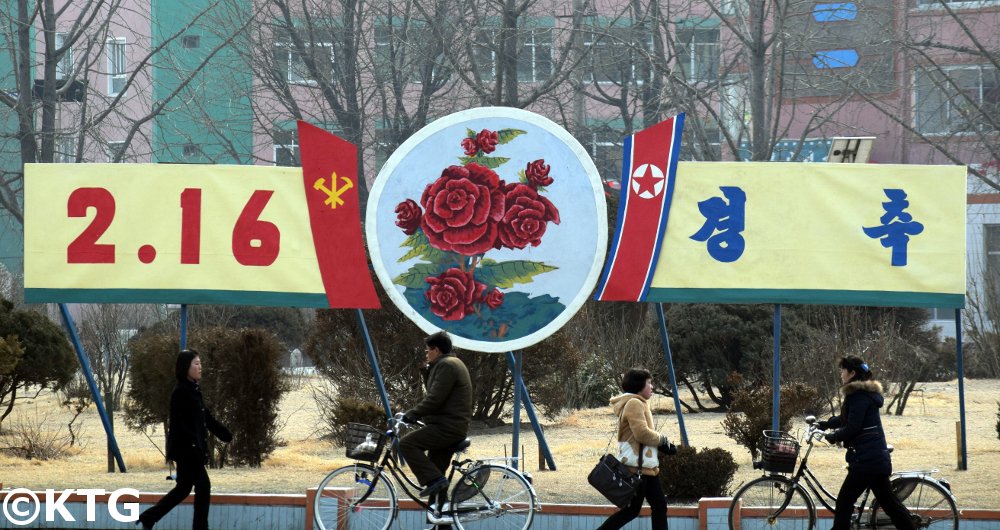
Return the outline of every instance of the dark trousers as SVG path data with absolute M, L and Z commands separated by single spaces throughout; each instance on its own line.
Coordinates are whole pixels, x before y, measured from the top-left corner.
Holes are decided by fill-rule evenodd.
M 192 530 L 207 530 L 211 490 L 211 483 L 206 469 L 203 463 L 198 461 L 189 462 L 185 461 L 177 461 L 176 486 L 169 492 L 156 504 L 145 511 L 140 516 L 140 520 L 147 523 L 154 524 L 164 517 L 167 513 L 188 496 L 193 488 L 195 492 Z
M 644 499 L 648 502 L 651 509 L 651 523 L 652 530 L 667 530 L 667 507 L 661 483 L 658 476 L 642 475 L 642 481 L 631 503 L 626 507 L 613 514 L 600 526 L 597 530 L 618 530 L 637 517 L 639 515 Z
M 913 522 L 908 511 L 898 499 L 892 490 L 889 479 L 889 475 L 865 473 L 849 470 L 837 497 L 832 530 L 849 530 L 851 517 L 855 509 L 854 504 L 866 488 L 870 488 L 882 510 L 888 515 L 897 530 L 914 530 Z
M 456 444 L 465 439 L 466 433 L 444 429 L 436 425 L 428 425 L 407 434 L 400 439 L 400 452 L 421 485 L 426 485 L 438 478 L 443 477 L 444 471 L 448 468 L 452 453 L 449 449 Z

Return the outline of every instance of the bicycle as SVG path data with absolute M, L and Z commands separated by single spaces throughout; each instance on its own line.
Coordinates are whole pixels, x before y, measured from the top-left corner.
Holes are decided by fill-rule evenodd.
M 808 458 L 814 445 L 814 440 L 822 438 L 823 431 L 817 428 L 815 416 L 807 416 L 803 442 L 808 446 L 796 472 L 795 464 L 801 444 L 786 432 L 765 431 L 765 444 L 762 461 L 754 462 L 754 469 L 764 469 L 765 475 L 747 483 L 736 492 L 730 506 L 728 518 L 730 530 L 736 530 L 738 524 L 744 530 L 810 530 L 816 526 L 816 509 L 813 496 L 830 512 L 834 511 L 836 496 L 828 491 L 808 467 Z M 891 483 L 892 488 L 911 514 L 917 529 L 958 530 L 959 514 L 948 481 L 930 476 L 939 470 L 893 472 Z M 885 529 L 896 528 L 881 509 L 873 495 L 869 506 L 870 490 L 865 490 L 852 516 L 852 529 Z M 790 478 L 783 475 L 795 471 Z
M 530 478 L 512 467 L 494 462 L 510 458 L 458 459 L 471 445 L 469 438 L 450 448 L 455 453 L 447 477 L 452 487 L 446 498 L 440 499 L 433 506 L 412 493 L 422 488 L 402 470 L 394 449 L 402 427 L 410 426 L 398 416 L 389 420 L 385 433 L 366 425 L 348 424 L 347 457 L 356 460 L 353 464 L 333 470 L 320 482 L 313 505 L 315 520 L 322 530 L 387 530 L 398 515 L 397 483 L 407 496 L 430 513 L 432 524 L 453 524 L 460 530 L 476 530 L 495 529 L 526 530 L 531 526 L 538 503 Z M 452 481 L 457 472 L 459 479 Z

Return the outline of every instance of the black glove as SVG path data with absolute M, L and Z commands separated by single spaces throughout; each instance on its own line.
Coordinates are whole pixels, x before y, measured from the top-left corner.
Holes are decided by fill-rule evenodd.
M 829 423 L 825 420 L 821 420 L 817 422 L 816 421 L 816 425 L 819 430 L 825 430 L 829 429 Z
M 417 417 L 411 414 L 413 413 L 408 411 L 403 414 L 401 419 L 403 423 L 409 424 L 413 424 L 418 421 Z
M 671 441 L 666 443 L 659 446 L 659 451 L 666 455 L 671 456 L 677 454 L 677 447 Z
M 832 444 L 836 443 L 835 434 L 836 433 L 830 432 L 823 435 L 826 442 Z

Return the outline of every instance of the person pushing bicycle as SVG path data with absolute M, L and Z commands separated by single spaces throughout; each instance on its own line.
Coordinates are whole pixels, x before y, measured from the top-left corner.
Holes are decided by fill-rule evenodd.
M 848 472 L 837 496 L 832 530 L 849 530 L 855 502 L 866 489 L 871 489 L 879 504 L 898 530 L 915 530 L 911 515 L 894 493 L 889 480 L 892 470 L 891 459 L 880 417 L 880 409 L 884 403 L 881 384 L 874 379 L 870 367 L 860 357 L 848 356 L 840 360 L 843 401 L 840 414 L 818 423 L 820 430 L 835 429 L 825 434 L 826 441 L 830 443 L 842 442 L 847 449 L 845 457 L 848 464 Z

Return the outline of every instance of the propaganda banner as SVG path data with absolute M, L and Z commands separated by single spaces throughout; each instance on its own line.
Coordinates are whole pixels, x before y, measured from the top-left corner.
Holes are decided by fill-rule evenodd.
M 354 146 L 308 126 L 301 149 L 305 168 L 219 165 L 115 164 L 27 164 L 25 170 L 25 298 L 27 302 L 172 303 L 357 308 L 379 308 L 362 243 Z
M 664 235 L 645 302 L 789 303 L 935 307 L 964 307 L 966 284 L 966 169 L 962 166 L 708 162 L 683 162 L 678 165 Z

